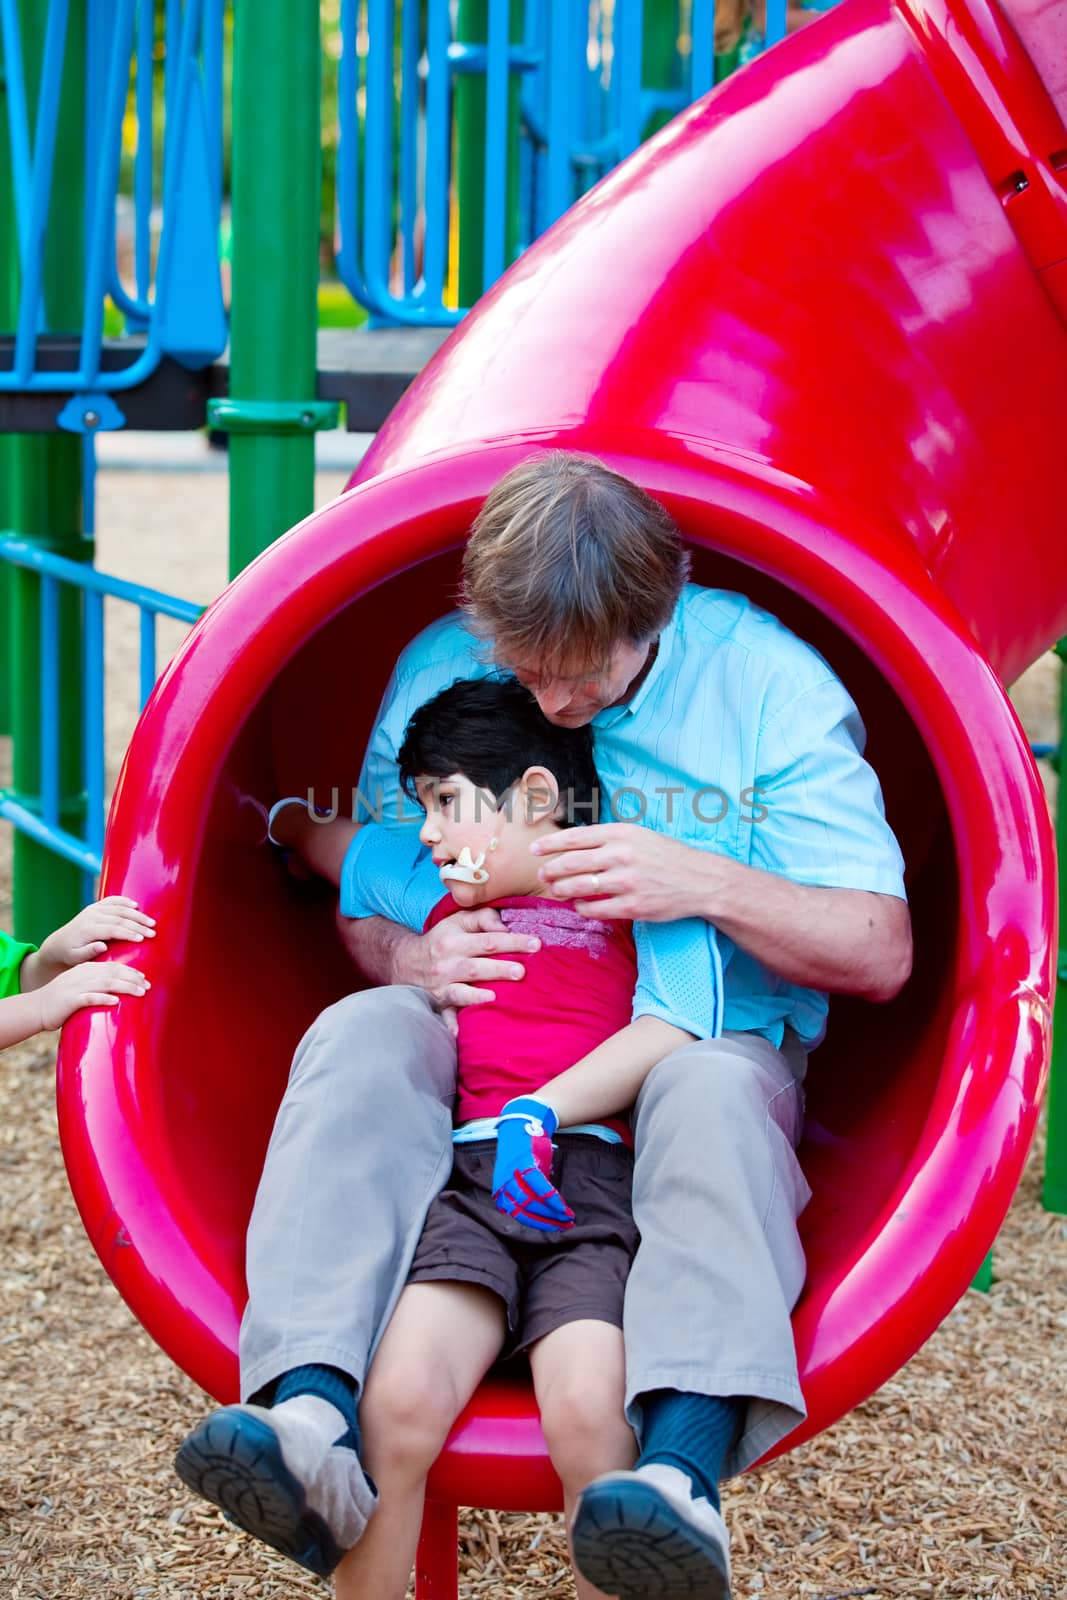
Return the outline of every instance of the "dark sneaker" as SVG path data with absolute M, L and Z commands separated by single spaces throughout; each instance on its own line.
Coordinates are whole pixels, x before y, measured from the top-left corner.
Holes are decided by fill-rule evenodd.
M 724 1519 L 705 1497 L 695 1496 L 690 1478 L 677 1468 L 655 1463 L 629 1472 L 608 1473 L 594 1480 L 579 1496 L 572 1529 L 574 1559 L 582 1575 L 597 1588 L 622 1600 L 670 1600 L 684 1596 L 691 1600 L 730 1600 L 729 1541 Z
M 337 1432 L 338 1411 L 317 1396 L 301 1394 L 273 1408 L 239 1404 L 213 1412 L 184 1440 L 175 1457 L 175 1468 L 182 1481 L 196 1493 L 221 1508 L 237 1526 L 320 1577 L 327 1577 L 361 1536 L 378 1500 L 374 1486 L 364 1473 L 355 1450 L 342 1442 L 347 1431 Z

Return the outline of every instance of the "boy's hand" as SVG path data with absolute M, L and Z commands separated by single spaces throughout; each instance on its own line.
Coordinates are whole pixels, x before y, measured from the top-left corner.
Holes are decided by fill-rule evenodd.
M 57 974 L 106 952 L 109 941 L 140 942 L 155 935 L 155 920 L 141 911 L 133 899 L 115 894 L 86 907 L 69 922 L 47 937 L 37 953 L 41 982 L 51 981 Z
M 574 1214 L 550 1179 L 552 1156 L 551 1136 L 559 1123 L 551 1107 L 532 1097 L 521 1097 L 509 1101 L 500 1113 L 497 1132 L 497 1150 L 492 1182 L 494 1203 L 501 1212 L 534 1229 L 549 1232 L 566 1230 L 574 1225 Z
M 37 990 L 41 1030 L 52 1030 L 60 1027 L 77 1011 L 86 1006 L 115 1006 L 122 995 L 142 996 L 151 986 L 141 971 L 119 962 L 101 962 L 89 961 L 72 966 Z

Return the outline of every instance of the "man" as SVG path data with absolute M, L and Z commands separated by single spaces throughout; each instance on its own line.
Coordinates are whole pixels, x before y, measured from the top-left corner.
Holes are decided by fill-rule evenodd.
M 526 684 L 551 722 L 593 726 L 596 763 L 616 818 L 541 841 L 545 890 L 598 917 L 633 919 L 643 960 L 686 971 L 696 1040 L 653 1067 L 636 1104 L 634 1211 L 642 1240 L 626 1291 L 627 1410 L 641 1449 L 636 1469 L 592 1482 L 580 1498 L 572 1531 L 576 1562 L 591 1584 L 629 1600 L 676 1592 L 717 1600 L 729 1594 L 728 1545 L 717 1484 L 761 1456 L 804 1417 L 789 1316 L 805 1277 L 796 1221 L 810 1194 L 797 1162 L 806 1056 L 823 1035 L 829 990 L 889 1000 L 910 974 L 911 941 L 899 850 L 885 822 L 878 782 L 861 756 L 864 734 L 854 703 L 819 655 L 741 596 L 687 585 L 688 559 L 667 512 L 633 484 L 591 459 L 558 451 L 530 458 L 495 487 L 476 521 L 464 559 L 465 612 L 433 624 L 404 651 L 387 689 L 359 788 L 388 817 L 397 793 L 395 756 L 411 712 L 451 680 L 504 669 Z M 355 837 L 341 881 L 345 940 L 362 970 L 381 985 L 329 1008 L 300 1044 L 264 1169 L 248 1239 L 249 1304 L 241 1334 L 242 1392 L 260 1403 L 226 1409 L 203 1422 L 178 1453 L 183 1477 L 254 1533 L 317 1570 L 330 1570 L 359 1535 L 374 1498 L 358 1464 L 357 1398 L 371 1354 L 402 1285 L 427 1206 L 447 1175 L 455 1054 L 447 1018 L 452 1007 L 493 1002 L 483 985 L 522 980 L 523 937 L 505 932 L 493 910 L 462 913 L 420 934 L 441 883 L 410 828 L 377 824 Z M 399 922 L 362 914 L 360 874 L 395 877 Z M 712 1038 L 717 984 L 721 985 L 722 1029 Z

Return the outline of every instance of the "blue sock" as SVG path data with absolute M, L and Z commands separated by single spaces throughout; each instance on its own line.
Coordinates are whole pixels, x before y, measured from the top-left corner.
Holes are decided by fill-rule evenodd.
M 655 1462 L 679 1468 L 691 1479 L 698 1494 L 703 1494 L 717 1510 L 720 1504 L 718 1485 L 726 1455 L 738 1437 L 747 1405 L 745 1400 L 696 1394 L 664 1389 L 648 1393 L 641 1399 L 640 1452 L 638 1467 Z
M 339 1369 L 327 1365 L 309 1364 L 288 1370 L 278 1381 L 270 1403 L 275 1405 L 301 1394 L 313 1394 L 323 1399 L 340 1411 L 348 1426 L 348 1432 L 339 1442 L 359 1454 L 360 1442 L 355 1386 L 353 1380 Z

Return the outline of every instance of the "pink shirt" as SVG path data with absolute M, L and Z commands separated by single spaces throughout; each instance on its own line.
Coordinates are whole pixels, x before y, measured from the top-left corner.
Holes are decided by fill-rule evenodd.
M 541 950 L 521 957 L 526 972 L 522 981 L 480 985 L 494 988 L 494 1003 L 461 1008 L 458 1014 L 458 1089 L 456 1123 L 499 1114 L 504 1104 L 516 1095 L 529 1094 L 630 1023 L 637 970 L 631 924 L 593 920 L 559 902 L 541 897 L 516 897 L 493 902 L 507 930 L 540 938 Z M 427 917 L 426 931 L 460 908 L 447 894 Z M 630 1143 L 629 1123 L 623 1118 L 598 1119 L 621 1133 Z

